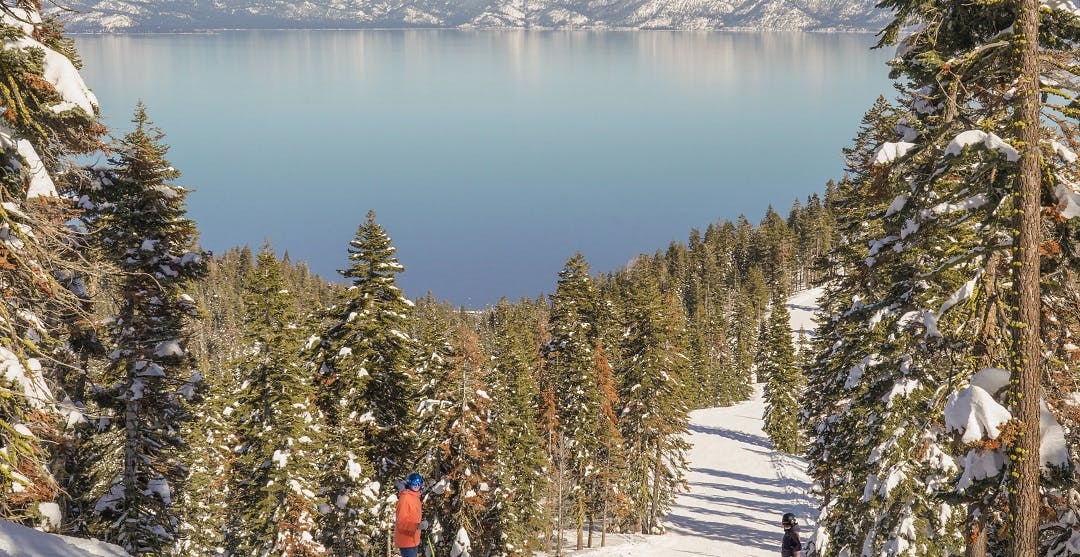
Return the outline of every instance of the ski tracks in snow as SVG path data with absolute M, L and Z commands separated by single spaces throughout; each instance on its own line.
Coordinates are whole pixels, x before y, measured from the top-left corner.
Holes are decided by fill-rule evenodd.
M 783 513 L 792 512 L 798 515 L 804 540 L 815 526 L 811 520 L 816 514 L 814 502 L 808 495 L 809 483 L 804 459 L 776 451 L 762 429 L 763 406 L 762 387 L 757 385 L 752 400 L 729 407 L 699 410 L 691 413 L 690 437 L 693 447 L 688 454 L 691 468 L 687 476 L 689 491 L 680 495 L 673 506 L 666 525 L 668 533 L 662 536 L 610 536 L 611 547 L 563 553 L 593 557 L 686 557 L 697 556 L 720 557 L 774 557 L 778 554 L 783 531 L 779 521 Z

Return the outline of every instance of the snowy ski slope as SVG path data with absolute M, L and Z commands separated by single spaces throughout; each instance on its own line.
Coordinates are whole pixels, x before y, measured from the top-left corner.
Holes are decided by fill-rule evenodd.
M 569 555 L 588 557 L 676 557 L 682 555 L 726 557 L 777 557 L 783 533 L 779 520 L 784 512 L 794 512 L 798 517 L 804 543 L 815 528 L 816 504 L 807 494 L 810 485 L 805 460 L 774 451 L 770 440 L 762 431 L 764 408 L 762 385 L 757 384 L 751 400 L 729 407 L 698 410 L 691 413 L 690 440 L 694 448 L 687 454 L 691 467 L 688 477 L 690 491 L 679 496 L 667 521 L 668 534 L 663 536 L 609 536 L 610 547 L 563 553 Z M 788 301 L 792 330 L 812 337 L 815 326 L 813 319 L 822 289 L 816 288 L 795 294 Z
M 668 534 L 661 536 L 610 536 L 608 547 L 563 553 L 567 555 L 587 557 L 676 557 L 682 555 L 726 557 L 777 557 L 783 532 L 779 521 L 783 512 L 794 512 L 799 518 L 804 542 L 813 528 L 814 504 L 807 494 L 809 485 L 805 460 L 776 452 L 762 429 L 763 402 L 761 385 L 756 385 L 752 400 L 729 407 L 699 410 L 691 413 L 690 439 L 694 446 L 688 455 L 691 467 L 688 477 L 690 491 L 679 496 L 667 521 Z

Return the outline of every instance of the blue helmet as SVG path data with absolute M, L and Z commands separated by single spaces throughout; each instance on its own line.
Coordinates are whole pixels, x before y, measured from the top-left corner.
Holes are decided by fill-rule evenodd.
M 419 473 L 413 472 L 408 475 L 406 481 L 406 486 L 415 489 L 419 489 L 423 485 L 424 481 L 423 477 Z

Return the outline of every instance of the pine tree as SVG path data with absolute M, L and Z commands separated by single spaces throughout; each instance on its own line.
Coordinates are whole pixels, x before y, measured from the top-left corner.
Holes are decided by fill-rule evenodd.
M 898 1 L 884 3 L 898 11 L 882 42 L 895 41 L 901 30 L 919 24 L 903 42 L 893 72 L 906 79 L 891 136 L 879 144 L 853 183 L 864 207 L 875 207 L 860 225 L 845 216 L 840 227 L 873 229 L 864 259 L 849 258 L 843 269 L 857 278 L 830 292 L 825 303 L 833 317 L 820 346 L 822 352 L 814 369 L 814 397 L 827 401 L 812 412 L 819 434 L 811 454 L 819 481 L 830 489 L 818 536 L 819 548 L 828 556 L 853 551 L 947 555 L 966 549 L 972 555 L 1003 552 L 1001 541 L 1010 532 L 1001 521 L 1015 464 L 1031 457 L 1014 451 L 1015 434 L 953 436 L 956 426 L 946 420 L 945 406 L 973 388 L 977 370 L 988 368 L 1015 369 L 1016 294 L 1014 277 L 1017 218 L 1017 184 L 1021 125 L 1016 124 L 1017 101 L 1010 92 L 1019 76 L 1015 47 L 1023 43 L 1016 34 L 1014 5 L 951 5 Z M 1045 158 L 1043 203 L 1056 198 L 1061 205 L 1043 209 L 1061 217 L 1071 191 L 1053 188 L 1076 180 L 1066 161 L 1075 157 L 1058 142 L 1040 142 Z M 1076 35 L 1076 17 L 1048 8 L 1044 13 L 1044 56 L 1075 55 L 1069 43 Z M 1051 247 L 1066 241 L 1065 217 L 1043 228 L 1044 266 L 1068 264 Z M 1075 79 L 1048 63 L 1045 78 L 1063 98 L 1074 99 Z M 1047 105 L 1046 117 L 1059 124 L 1046 135 L 1076 133 L 1067 107 Z M 1076 285 L 1047 282 L 1042 286 L 1044 308 Z M 1059 481 L 1044 461 L 1046 488 L 1075 490 L 1074 480 Z M 1059 516 L 1066 512 L 1060 499 L 1045 492 L 1044 504 Z M 1043 336 L 1045 353 L 1064 355 L 1051 336 Z M 1051 460 L 1068 468 L 1068 454 Z M 890 128 L 879 119 L 872 127 L 884 131 Z M 987 462 L 1002 462 L 987 471 Z
M 196 397 L 192 413 L 199 419 L 190 421 L 183 430 L 188 443 L 183 459 L 189 471 L 189 477 L 184 490 L 177 495 L 177 505 L 181 508 L 182 524 L 182 536 L 176 548 L 176 553 L 186 557 L 203 557 L 223 554 L 226 527 L 230 519 L 230 486 L 234 481 L 232 477 L 235 457 L 232 450 L 238 441 L 234 427 L 237 397 L 240 393 L 231 368 L 223 366 L 211 369 Z
M 370 210 L 348 247 L 349 267 L 341 273 L 351 284 L 332 308 L 333 326 L 311 343 L 318 348 L 313 357 L 318 366 L 320 407 L 326 415 L 333 447 L 342 448 L 344 452 L 331 451 L 323 465 L 323 486 L 329 501 L 323 520 L 325 542 L 335 555 L 352 555 L 368 547 L 374 526 L 388 532 L 394 508 L 391 502 L 396 499 L 395 481 L 405 477 L 415 464 L 418 453 L 416 410 L 417 394 L 410 368 L 416 343 L 408 334 L 408 316 L 415 304 L 403 296 L 396 284 L 396 276 L 405 269 L 397 260 L 390 238 L 376 221 L 374 212 Z M 373 496 L 383 503 L 381 509 L 373 509 Z
M 0 5 L 4 21 L 0 28 L 4 39 L 0 59 L 0 103 L 7 107 L 0 129 L 0 251 L 0 369 L 4 370 L 0 377 L 0 518 L 56 530 L 56 502 L 65 503 L 53 471 L 66 474 L 72 452 L 64 449 L 82 442 L 67 426 L 80 422 L 81 392 L 68 397 L 62 390 L 84 374 L 66 367 L 72 348 L 65 330 L 86 330 L 84 306 L 86 291 L 79 292 L 82 277 L 90 270 L 79 250 L 84 247 L 64 224 L 78 216 L 77 208 L 59 195 L 73 192 L 79 172 L 63 173 L 74 156 L 99 151 L 104 128 L 97 120 L 97 102 L 78 76 L 78 58 L 72 42 L 53 19 L 44 21 L 31 3 Z M 58 88 L 60 78 L 78 87 Z M 50 56 L 49 73 L 43 61 Z M 72 404 L 62 404 L 65 398 L 73 399 Z M 51 471 L 49 460 L 58 464 Z M 59 509 L 68 514 L 68 504 Z
M 570 485 L 560 494 L 573 499 L 572 510 L 577 530 L 577 545 L 580 550 L 584 545 L 583 531 L 586 518 L 587 489 L 593 482 L 598 469 L 597 457 L 599 449 L 599 418 L 602 414 L 602 396 L 595 373 L 594 348 L 601 335 L 598 329 L 599 293 L 583 256 L 577 254 L 569 259 L 559 275 L 560 279 L 552 299 L 552 307 L 549 326 L 551 338 L 545 349 L 546 369 L 553 377 L 552 386 L 559 423 L 559 450 L 557 466 L 567 472 Z
M 116 431 L 93 441 L 99 452 L 98 472 L 107 483 L 95 506 L 99 523 L 95 529 L 107 540 L 114 541 L 133 554 L 162 554 L 175 542 L 179 529 L 179 516 L 172 502 L 188 474 L 178 458 L 185 444 L 178 430 L 189 414 L 187 401 L 200 377 L 187 349 L 187 322 L 198 315 L 192 299 L 185 291 L 205 272 L 204 255 L 196 249 L 197 231 L 193 222 L 186 218 L 186 190 L 172 183 L 180 174 L 164 159 L 168 148 L 162 144 L 163 133 L 152 125 L 142 105 L 137 105 L 133 119 L 135 130 L 123 137 L 115 147 L 111 187 L 102 189 L 95 203 L 98 213 L 95 223 L 97 240 L 106 256 L 122 273 L 118 289 L 118 313 L 112 320 L 110 363 L 103 378 L 111 385 L 97 396 L 103 407 L 114 412 Z
M 538 386 L 533 374 L 538 364 L 538 340 L 528 306 L 522 305 L 513 306 L 503 301 L 491 311 L 493 334 L 491 388 L 493 401 L 491 431 L 495 452 L 494 474 L 496 479 L 493 534 L 494 548 L 497 555 L 518 556 L 530 555 L 538 539 L 537 533 L 542 529 L 540 504 L 544 495 L 545 479 L 543 472 L 545 461 L 537 414 Z
M 470 553 L 485 555 L 498 545 L 493 533 L 496 525 L 487 518 L 497 505 L 496 496 L 493 490 L 498 476 L 493 466 L 497 461 L 497 447 L 491 433 L 491 397 L 487 390 L 488 365 L 489 357 L 483 352 L 478 335 L 467 326 L 459 326 L 454 333 L 452 360 L 436 397 L 441 403 L 445 417 L 438 436 L 440 440 L 433 468 L 435 499 L 429 499 L 433 540 L 437 553 L 449 553 L 451 546 L 463 530 L 472 542 Z
M 689 361 L 686 355 L 685 319 L 671 294 L 662 297 L 652 275 L 639 273 L 631 289 L 625 323 L 624 348 L 625 360 L 619 374 L 621 382 L 619 399 L 623 405 L 618 422 L 625 443 L 630 503 L 635 512 L 634 530 L 662 534 L 664 518 L 677 492 L 684 487 L 685 453 L 689 446 L 683 437 L 688 429 L 688 409 L 685 403 L 685 379 L 689 372 Z
M 237 365 L 240 391 L 235 417 L 238 445 L 229 488 L 232 519 L 227 526 L 225 544 L 227 555 L 311 556 L 326 554 L 316 524 L 318 496 L 317 452 L 323 441 L 321 418 L 313 402 L 313 389 L 302 370 L 299 357 L 301 335 L 291 294 L 285 289 L 281 266 L 267 245 L 260 251 L 254 268 L 248 278 L 244 296 L 247 352 Z
M 756 369 L 759 381 L 764 382 L 764 397 L 766 404 L 764 419 L 764 430 L 778 449 L 791 454 L 799 454 L 801 450 L 799 419 L 801 394 L 804 387 L 804 378 L 797 361 L 793 343 L 789 315 L 782 289 L 776 288 L 770 315 L 766 324 L 759 354 L 760 358 Z

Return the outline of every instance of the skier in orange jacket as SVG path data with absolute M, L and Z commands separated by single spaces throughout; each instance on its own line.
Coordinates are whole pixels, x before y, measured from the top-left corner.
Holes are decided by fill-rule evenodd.
M 423 484 L 423 478 L 419 473 L 413 472 L 407 476 L 404 488 L 399 494 L 396 509 L 396 517 L 394 531 L 395 546 L 399 548 L 402 557 L 417 557 L 420 543 L 420 530 L 426 527 L 422 520 L 422 505 L 420 497 L 420 491 Z

